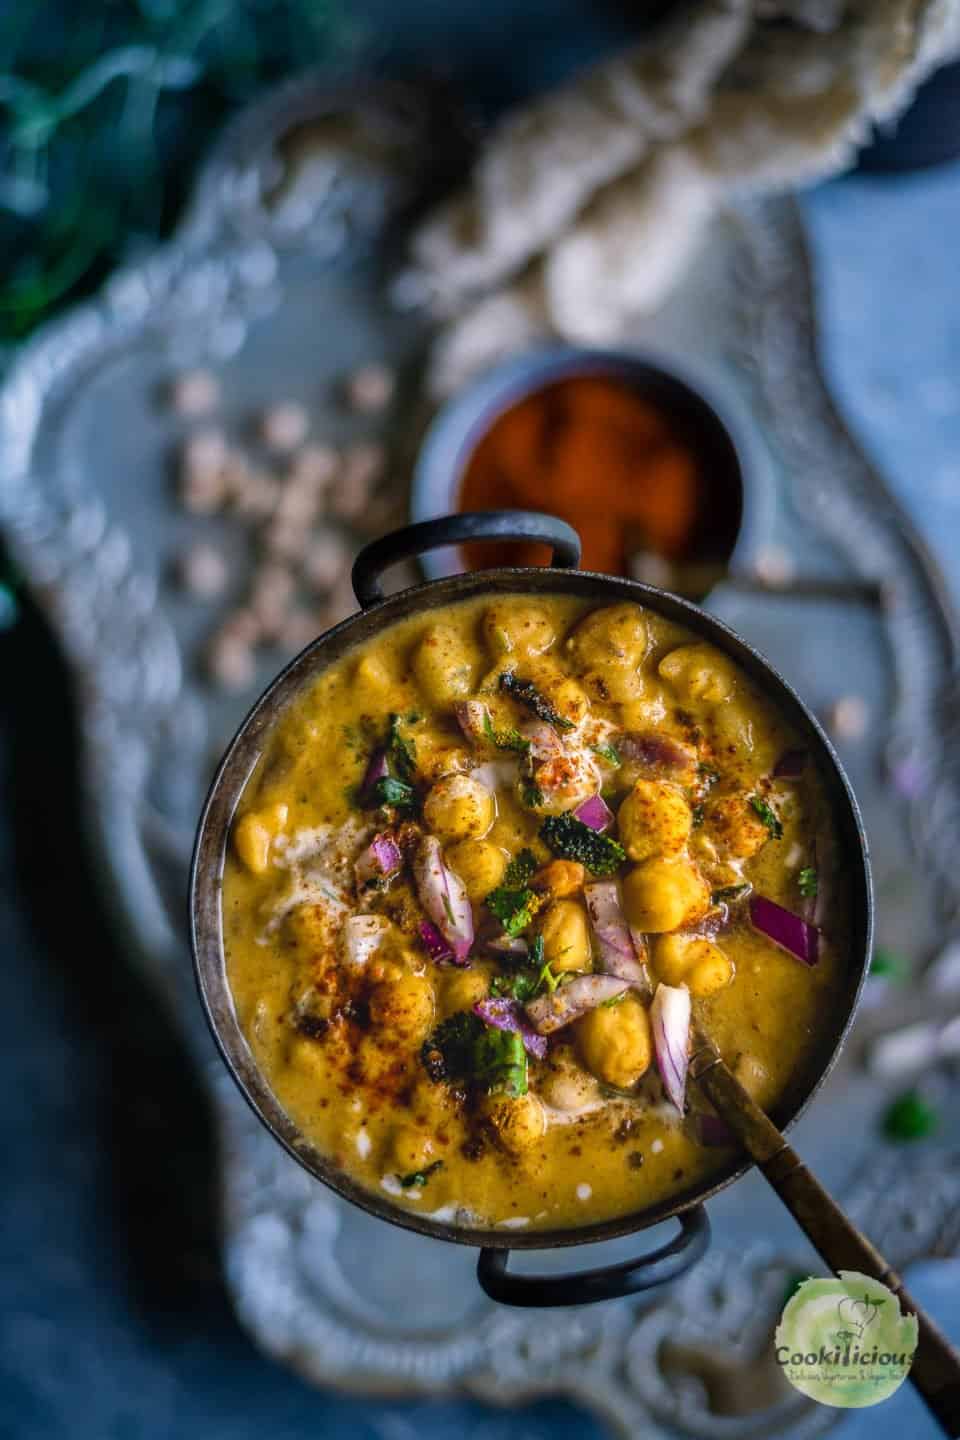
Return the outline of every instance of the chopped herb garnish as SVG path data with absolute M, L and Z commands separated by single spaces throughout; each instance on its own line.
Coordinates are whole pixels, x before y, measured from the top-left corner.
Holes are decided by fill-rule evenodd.
M 552 993 L 556 990 L 560 983 L 560 978 L 553 973 L 549 960 L 542 965 L 537 978 L 537 987 L 538 991 L 545 989 Z
M 500 675 L 499 688 L 530 710 L 539 718 L 560 732 L 575 729 L 574 722 L 559 713 L 555 708 L 531 681 L 520 679 L 512 670 Z
M 416 1171 L 404 1176 L 399 1177 L 399 1182 L 402 1188 L 407 1189 L 425 1186 L 430 1176 L 443 1167 L 443 1160 L 438 1160 L 420 1171 Z
M 493 725 L 489 712 L 485 709 L 482 727 L 486 738 L 497 748 L 501 750 L 513 751 L 523 755 L 529 754 L 531 742 L 523 737 L 515 727 L 511 727 L 497 731 Z
M 549 816 L 540 828 L 540 837 L 553 852 L 562 858 L 580 862 L 594 875 L 612 875 L 626 859 L 626 853 L 622 846 L 611 837 L 594 831 L 568 812 L 558 816 Z
M 523 848 L 513 857 L 507 866 L 502 879 L 500 888 L 516 889 L 525 885 L 539 866 L 535 854 L 528 848 Z
M 507 936 L 516 937 L 531 924 L 535 916 L 542 907 L 547 897 L 527 887 L 512 889 L 501 886 L 487 895 L 485 903 L 501 924 Z
M 720 888 L 712 892 L 711 901 L 712 905 L 728 904 L 744 898 L 751 892 L 753 887 L 750 883 L 743 883 Z
M 543 934 L 538 934 L 531 942 L 529 950 L 529 963 L 534 966 L 538 966 L 542 965 L 544 961 L 545 942 Z
M 521 1034 L 489 1027 L 485 1029 L 478 1041 L 475 1050 L 475 1079 L 490 1093 L 501 1093 L 515 1098 L 527 1094 L 527 1057 Z
M 619 752 L 613 744 L 603 744 L 589 747 L 594 753 L 613 767 L 618 768 L 623 764 L 622 759 Z
M 612 1008 L 621 1004 L 626 998 L 628 992 L 625 990 L 618 994 L 613 996 L 608 999 L 601 1002 L 599 1008 Z
M 416 748 L 412 739 L 403 735 L 399 728 L 403 721 L 399 715 L 393 713 L 389 718 L 389 729 L 387 745 L 387 751 L 393 762 L 394 769 L 401 780 L 408 782 L 414 778 L 416 771 Z
M 524 780 L 521 784 L 521 801 L 527 808 L 536 809 L 544 804 L 544 795 L 541 787 L 531 780 Z
M 798 889 L 803 898 L 816 898 L 818 891 L 818 877 L 817 870 L 812 867 L 807 867 L 800 870 L 798 876 Z
M 432 1081 L 452 1081 L 469 1079 L 473 1075 L 475 1067 L 475 1053 L 478 1042 L 485 1030 L 483 1023 L 472 1011 L 464 1010 L 451 1015 L 438 1026 L 423 1044 L 420 1054 L 422 1063 Z
M 771 837 L 778 840 L 782 838 L 783 832 L 783 826 L 777 814 L 768 801 L 761 796 L 755 794 L 749 797 L 749 804 L 767 828 Z
M 697 828 L 701 827 L 704 821 L 705 807 L 703 803 L 698 803 L 692 807 L 691 813 L 692 819 L 692 828 Z
M 375 804 L 379 806 L 391 806 L 397 809 L 404 810 L 413 809 L 415 805 L 415 797 L 413 788 L 410 784 L 390 776 L 386 776 L 376 781 L 371 792 Z
M 708 787 L 718 783 L 721 777 L 720 772 L 713 767 L 701 761 L 697 768 L 697 772 L 702 778 Z
M 495 976 L 491 984 L 491 993 L 495 996 L 508 997 L 524 1003 L 534 998 L 539 990 L 539 976 L 536 971 L 524 968 L 510 975 Z

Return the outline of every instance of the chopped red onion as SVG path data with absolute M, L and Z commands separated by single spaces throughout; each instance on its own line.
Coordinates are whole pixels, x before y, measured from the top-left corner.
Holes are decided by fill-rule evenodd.
M 481 741 L 485 738 L 487 726 L 489 722 L 489 713 L 487 707 L 483 702 L 475 700 L 457 702 L 454 706 L 454 712 L 459 725 L 466 738 L 474 742 Z
M 819 957 L 819 930 L 801 917 L 794 914 L 765 897 L 754 894 L 749 899 L 750 920 L 755 929 L 779 947 L 808 966 L 817 965 Z
M 424 920 L 420 922 L 419 931 L 421 941 L 432 959 L 438 962 L 454 958 L 449 944 L 437 928 L 429 921 Z
M 385 747 L 379 747 L 373 751 L 360 787 L 359 796 L 361 805 L 366 808 L 371 804 L 374 798 L 373 794 L 374 788 L 379 780 L 386 778 L 389 774 Z
M 470 951 L 474 937 L 473 913 L 468 896 L 460 878 L 444 864 L 439 841 L 433 836 L 425 836 L 414 863 L 414 876 L 420 901 L 429 918 L 448 942 L 456 963 L 464 963 Z
M 387 879 L 398 873 L 402 866 L 402 853 L 391 836 L 378 833 L 356 861 L 355 870 L 357 884 L 361 886 L 374 879 Z
M 547 1041 L 545 1036 L 537 1034 L 528 1024 L 517 1001 L 506 997 L 486 999 L 473 1006 L 474 1012 L 487 1024 L 495 1028 L 520 1034 L 524 1047 L 528 1053 L 540 1059 L 545 1058 L 547 1053 Z
M 808 758 L 807 752 L 802 749 L 792 749 L 785 752 L 776 763 L 773 772 L 774 778 L 780 778 L 795 779 L 801 776 L 805 768 Z
M 505 955 L 515 958 L 522 958 L 527 956 L 529 952 L 528 942 L 519 936 L 513 937 L 505 935 L 496 935 L 485 940 L 484 945 L 485 949 L 499 955 Z
M 639 764 L 651 772 L 664 773 L 688 770 L 696 765 L 697 753 L 694 748 L 657 731 L 641 732 L 631 731 L 622 733 L 614 737 L 614 745 L 623 760 Z
M 651 1006 L 650 1014 L 657 1065 L 666 1094 L 681 1114 L 683 1114 L 687 1070 L 691 1004 L 689 991 L 685 986 L 675 987 L 659 983 Z
M 541 996 L 527 1004 L 526 1013 L 537 1033 L 544 1035 L 560 1029 L 606 1001 L 614 999 L 629 988 L 628 982 L 609 975 L 584 975 L 562 985 L 552 993 Z
M 613 880 L 590 882 L 583 887 L 591 925 L 600 951 L 601 962 L 604 973 L 646 987 L 645 969 L 638 959 L 632 938 L 623 913 L 617 884 Z
M 582 803 L 574 812 L 574 817 L 594 831 L 603 832 L 609 828 L 613 820 L 613 813 L 599 794 L 595 794 Z

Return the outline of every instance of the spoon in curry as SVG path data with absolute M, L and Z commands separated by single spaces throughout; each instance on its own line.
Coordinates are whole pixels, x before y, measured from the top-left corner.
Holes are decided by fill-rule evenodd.
M 897 1296 L 905 1310 L 917 1317 L 918 1343 L 909 1378 L 944 1431 L 955 1440 L 960 1434 L 960 1353 L 908 1293 L 902 1280 L 868 1239 L 842 1211 L 777 1128 L 725 1064 L 714 1042 L 696 1026 L 692 1033 L 692 1051 L 688 1073 L 763 1174 L 832 1271 L 855 1270 L 881 1282 Z

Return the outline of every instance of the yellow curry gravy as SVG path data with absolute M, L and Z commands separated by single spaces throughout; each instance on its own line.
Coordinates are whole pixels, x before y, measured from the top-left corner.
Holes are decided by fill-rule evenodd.
M 744 1083 L 769 1108 L 804 1071 L 820 1017 L 836 998 L 846 919 L 843 895 L 827 894 L 834 840 L 823 783 L 783 718 L 723 653 L 640 606 L 516 594 L 428 611 L 393 625 L 324 672 L 278 720 L 235 818 L 224 879 L 223 908 L 228 975 L 240 1024 L 275 1095 L 311 1142 L 357 1181 L 402 1206 L 460 1224 L 530 1229 L 575 1226 L 635 1212 L 707 1177 L 730 1159 L 728 1150 L 706 1145 L 700 1096 L 689 1086 L 682 1115 L 661 1082 L 649 1016 L 656 986 L 687 987 L 698 1015 Z M 489 1026 L 473 1008 L 498 995 L 520 1019 L 562 1005 L 571 985 L 607 968 L 584 899 L 597 876 L 581 862 L 582 827 L 566 818 L 599 793 L 612 814 L 599 842 L 644 980 L 554 1029 L 528 1055 L 519 1035 Z M 749 900 L 763 896 L 819 928 L 819 963 L 807 965 L 753 927 Z M 465 954 L 444 956 L 444 917 L 465 922 L 475 931 Z M 455 915 L 424 895 L 432 879 L 450 874 Z M 387 870 L 370 859 L 374 836 Z

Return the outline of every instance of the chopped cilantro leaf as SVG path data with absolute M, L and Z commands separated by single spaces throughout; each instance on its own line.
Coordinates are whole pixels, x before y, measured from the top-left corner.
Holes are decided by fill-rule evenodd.
M 524 968 L 510 975 L 495 976 L 491 984 L 491 991 L 494 996 L 505 996 L 523 1003 L 534 998 L 539 988 L 539 977 L 536 971 Z
M 778 840 L 782 838 L 783 832 L 783 826 L 777 814 L 769 802 L 760 795 L 755 794 L 749 797 L 749 804 L 767 828 L 771 837 Z
M 549 960 L 542 965 L 537 978 L 537 990 L 547 989 L 551 994 L 559 987 L 560 979 L 553 973 Z
M 521 801 L 527 808 L 536 809 L 544 804 L 544 797 L 542 789 L 532 781 L 526 779 L 521 786 Z
M 692 807 L 691 813 L 692 819 L 691 823 L 693 828 L 699 828 L 704 823 L 705 808 L 703 803 L 698 803 Z
M 438 1160 L 421 1170 L 399 1177 L 399 1182 L 402 1188 L 407 1189 L 415 1187 L 423 1187 L 427 1182 L 430 1176 L 443 1166 L 443 1160 Z
M 534 966 L 539 966 L 543 964 L 544 960 L 545 941 L 543 934 L 539 934 L 532 940 L 529 951 L 529 963 Z
M 708 787 L 718 783 L 721 777 L 720 772 L 705 762 L 701 762 L 697 767 L 697 771 Z
M 612 875 L 626 859 L 626 853 L 621 845 L 611 837 L 595 832 L 568 812 L 557 816 L 549 816 L 540 828 L 540 837 L 553 852 L 562 858 L 579 861 L 594 875 Z
M 593 752 L 612 766 L 618 768 L 622 763 L 622 759 L 619 752 L 613 744 L 602 744 L 589 747 Z
M 391 806 L 397 809 L 413 809 L 415 805 L 414 791 L 411 785 L 394 777 L 386 776 L 376 781 L 371 793 L 376 806 Z
M 521 679 L 511 670 L 500 675 L 499 687 L 519 703 L 532 711 L 540 719 L 551 725 L 555 730 L 566 731 L 574 729 L 574 722 L 559 713 L 555 708 L 531 681 Z
M 807 867 L 800 870 L 798 876 L 798 888 L 801 895 L 805 898 L 816 898 L 818 891 L 818 877 L 817 870 L 812 867 Z
M 389 718 L 389 728 L 387 746 L 388 753 L 393 761 L 394 769 L 401 780 L 408 782 L 414 778 L 416 771 L 416 748 L 413 740 L 403 735 L 400 730 L 402 719 L 398 714 L 392 714 Z
M 612 1008 L 621 1004 L 626 998 L 628 992 L 625 990 L 618 994 L 613 996 L 601 1002 L 599 1008 Z

